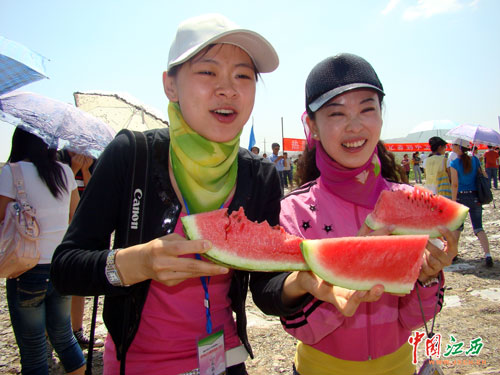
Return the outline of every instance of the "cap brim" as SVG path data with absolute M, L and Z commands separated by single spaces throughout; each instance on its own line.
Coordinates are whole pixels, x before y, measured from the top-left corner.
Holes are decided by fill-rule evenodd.
M 319 109 L 326 103 L 333 98 L 345 92 L 356 89 L 361 88 L 367 88 L 372 89 L 384 95 L 386 94 L 376 86 L 364 83 L 352 83 L 354 84 L 343 85 L 345 86 L 338 87 L 323 94 L 317 98 L 309 104 L 309 108 L 312 112 L 316 112 Z
M 192 47 L 174 60 L 169 62 L 168 69 L 176 65 L 182 64 L 197 54 L 208 45 L 222 43 L 235 45 L 243 49 L 250 57 L 254 63 L 259 73 L 266 73 L 274 71 L 279 66 L 279 59 L 275 50 L 267 40 L 259 34 L 250 30 L 242 29 L 235 29 L 220 34 L 202 43 Z

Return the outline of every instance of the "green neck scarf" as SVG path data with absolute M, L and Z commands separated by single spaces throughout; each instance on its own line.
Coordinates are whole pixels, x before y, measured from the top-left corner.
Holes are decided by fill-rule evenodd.
M 184 120 L 178 103 L 169 102 L 168 111 L 170 123 L 170 155 L 173 172 L 177 183 L 187 206 L 188 212 L 192 214 L 219 209 L 225 201 L 236 183 L 237 171 L 237 157 L 241 132 L 232 140 L 223 143 L 213 142 L 196 133 Z

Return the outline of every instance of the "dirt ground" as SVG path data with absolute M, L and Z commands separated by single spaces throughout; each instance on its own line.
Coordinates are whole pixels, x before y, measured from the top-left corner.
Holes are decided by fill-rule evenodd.
M 491 250 L 495 263 L 493 268 L 486 268 L 479 242 L 474 236 L 468 218 L 459 245 L 459 260 L 445 271 L 446 285 L 444 310 L 436 317 L 434 332 L 441 335 L 441 361 L 444 374 L 500 374 L 500 253 L 499 248 L 500 230 L 500 191 L 494 191 L 497 207 L 491 204 L 484 207 L 483 224 L 489 239 Z M 277 318 L 266 316 L 256 309 L 250 298 L 247 302 L 249 322 L 248 331 L 256 359 L 247 361 L 248 373 L 252 375 L 279 374 L 292 375 L 291 369 L 296 342 L 293 338 L 284 332 Z M 5 295 L 4 281 L 2 279 L 0 289 L 0 368 L 0 374 L 18 374 L 20 370 L 19 356 L 11 326 Z M 103 348 L 94 351 L 93 374 L 102 374 L 102 356 Z M 49 359 L 51 367 L 51 374 L 64 374 L 55 353 Z M 87 298 L 85 323 L 89 329 L 92 298 Z M 106 331 L 99 313 L 97 335 L 104 340 Z M 471 346 L 471 341 L 477 343 L 476 349 L 482 344 L 481 350 L 476 350 L 477 355 L 464 354 Z M 418 359 L 420 365 L 425 358 L 424 344 L 418 346 Z M 443 355 L 450 347 L 452 352 L 463 353 L 444 357 Z M 418 332 L 424 332 L 422 327 Z

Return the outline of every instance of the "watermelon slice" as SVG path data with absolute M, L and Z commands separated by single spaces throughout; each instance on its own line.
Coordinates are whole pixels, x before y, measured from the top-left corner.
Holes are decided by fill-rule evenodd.
M 395 229 L 390 233 L 395 234 L 427 234 L 431 237 L 440 237 L 441 235 L 437 229 L 438 226 L 443 226 L 452 231 L 457 229 L 464 221 L 468 212 L 468 207 L 441 196 L 434 194 L 430 191 L 424 188 L 405 185 L 399 185 L 391 191 L 383 191 L 379 197 L 372 213 L 368 215 L 365 221 L 368 226 L 374 230 L 390 225 L 395 225 Z
M 205 213 L 195 214 L 181 218 L 186 236 L 190 239 L 200 239 L 211 240 L 213 247 L 202 255 L 217 263 L 237 269 L 253 271 L 282 271 L 305 270 L 309 269 L 305 262 L 301 252 L 300 245 L 302 238 L 286 233 L 280 225 L 272 227 L 266 222 L 256 223 L 247 219 L 242 208 L 228 215 L 227 209 L 222 209 Z
M 412 289 L 418 277 L 423 259 L 423 254 L 429 237 L 425 235 L 404 235 L 400 236 L 383 236 L 345 237 L 317 240 L 304 240 L 301 245 L 304 257 L 311 270 L 322 279 L 332 284 L 355 290 L 368 290 L 376 284 L 383 284 L 386 292 L 408 294 Z

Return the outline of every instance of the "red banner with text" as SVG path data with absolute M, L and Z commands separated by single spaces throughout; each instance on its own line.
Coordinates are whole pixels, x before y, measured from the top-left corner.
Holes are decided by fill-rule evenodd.
M 385 143 L 386 149 L 392 152 L 417 152 L 415 151 L 424 152 L 431 152 L 429 143 Z M 479 145 L 477 149 L 484 150 L 488 147 L 484 145 Z M 448 144 L 446 150 L 451 152 L 451 146 L 452 145 Z
M 299 152 L 304 151 L 306 144 L 306 140 L 304 139 L 287 138 L 283 138 L 283 151 L 288 151 L 292 152 L 295 151 Z

